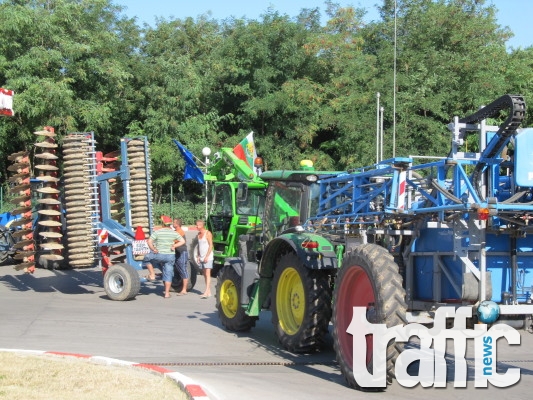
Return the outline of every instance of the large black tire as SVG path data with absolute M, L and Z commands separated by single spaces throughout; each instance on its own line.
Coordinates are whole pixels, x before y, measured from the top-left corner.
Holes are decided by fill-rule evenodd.
M 221 323 L 227 330 L 240 332 L 250 330 L 255 324 L 258 317 L 252 317 L 246 314 L 244 309 L 241 305 L 241 291 L 242 281 L 241 277 L 232 266 L 226 266 L 221 269 L 217 278 L 216 295 L 216 305 Z
M 187 270 L 189 277 L 187 285 L 187 292 L 191 291 L 194 287 L 196 283 L 197 279 L 198 273 L 195 266 L 189 261 L 187 263 Z M 181 292 L 183 285 L 183 281 L 175 264 L 174 269 L 174 277 L 172 283 L 172 289 L 177 292 Z
M 349 385 L 354 388 L 362 389 L 356 382 L 353 372 L 353 336 L 346 331 L 353 317 L 353 306 L 367 307 L 367 320 L 373 324 L 384 324 L 388 327 L 406 324 L 406 314 L 405 291 L 402 285 L 402 279 L 398 271 L 398 267 L 393 258 L 387 250 L 375 244 L 366 244 L 357 247 L 344 255 L 342 266 L 335 281 L 332 323 L 333 323 L 333 335 L 336 357 L 342 373 Z M 387 346 L 387 382 L 391 383 L 394 376 L 394 364 L 398 356 L 403 349 L 403 344 L 392 341 Z M 372 337 L 370 334 L 367 338 L 367 352 L 366 356 L 367 368 L 372 373 Z M 376 388 L 381 391 L 386 388 Z M 362 388 L 369 390 L 373 388 Z
M 281 257 L 274 273 L 272 288 L 272 322 L 279 340 L 283 347 L 292 352 L 310 352 L 320 350 L 323 346 L 332 312 L 331 297 L 331 277 L 326 271 L 312 270 L 305 267 L 302 262 L 296 255 L 291 253 Z
M 136 269 L 132 266 L 128 264 L 113 264 L 108 269 L 104 275 L 104 287 L 107 295 L 111 300 L 120 301 L 130 300 L 136 297 L 140 289 L 140 278 Z
M 4 247 L 11 247 L 14 245 L 14 241 L 8 229 L 1 225 L 0 226 L 0 244 Z M 9 250 L 4 250 L 6 251 L 0 251 L 0 264 L 2 264 L 7 261 L 8 258 L 10 254 Z

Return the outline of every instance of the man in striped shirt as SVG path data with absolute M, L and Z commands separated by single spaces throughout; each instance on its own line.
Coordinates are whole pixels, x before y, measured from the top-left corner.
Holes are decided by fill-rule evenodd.
M 170 298 L 170 289 L 174 274 L 175 249 L 185 244 L 185 240 L 181 235 L 170 228 L 164 228 L 154 231 L 153 233 L 147 241 L 149 247 L 151 251 L 145 258 L 146 263 L 145 264 L 150 274 L 148 278 L 150 280 L 154 280 L 155 276 L 152 264 L 162 264 L 162 279 L 164 283 L 164 298 Z

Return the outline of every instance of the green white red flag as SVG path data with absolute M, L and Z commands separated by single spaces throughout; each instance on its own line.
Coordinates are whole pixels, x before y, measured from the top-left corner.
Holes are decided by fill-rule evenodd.
M 253 130 L 233 149 L 234 154 L 240 159 L 246 162 L 249 167 L 254 171 L 254 161 L 257 156 L 256 150 L 253 137 Z

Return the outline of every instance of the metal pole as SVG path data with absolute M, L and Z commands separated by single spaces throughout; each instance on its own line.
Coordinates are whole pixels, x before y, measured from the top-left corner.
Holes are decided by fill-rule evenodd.
M 205 180 L 205 220 L 207 223 L 208 211 L 208 182 L 209 181 Z M 205 159 L 206 171 L 206 175 L 207 173 L 207 168 L 209 161 L 208 156 L 206 156 Z
M 209 156 L 211 153 L 211 149 L 208 147 L 204 147 L 202 150 L 202 154 L 204 155 L 205 159 L 205 164 L 204 162 L 205 170 L 205 175 L 209 174 L 208 173 L 209 163 Z M 206 180 L 204 175 L 205 189 L 205 220 L 207 223 L 208 211 L 208 183 L 207 178 Z
M 396 86 L 396 81 L 397 59 L 397 1 L 395 0 L 394 19 L 394 56 L 393 79 L 393 149 L 392 154 L 393 158 L 395 157 L 396 145 Z
M 376 95 L 377 100 L 376 115 L 376 163 L 379 163 L 380 159 L 379 158 L 380 138 L 380 94 L 378 91 Z
M 383 151 L 384 135 L 384 131 L 383 127 L 384 121 L 384 107 L 380 107 L 380 111 L 381 115 L 380 128 L 381 132 L 380 133 L 381 138 L 380 143 L 380 161 L 384 160 L 383 159 Z
M 479 299 L 480 302 L 486 300 L 487 288 L 487 276 L 486 253 L 486 221 L 479 221 L 480 226 L 479 231 L 480 248 L 479 251 L 479 259 L 478 263 L 480 272 Z
M 172 218 L 174 217 L 173 212 L 173 187 L 171 183 L 170 192 L 171 197 L 170 200 L 170 213 Z

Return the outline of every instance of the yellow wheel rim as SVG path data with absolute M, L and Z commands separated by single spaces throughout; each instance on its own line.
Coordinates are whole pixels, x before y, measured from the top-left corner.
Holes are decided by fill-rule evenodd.
M 276 295 L 276 307 L 279 323 L 284 332 L 290 335 L 296 334 L 303 322 L 305 311 L 305 296 L 303 284 L 300 276 L 297 270 L 292 267 L 287 267 L 282 273 L 279 280 Z
M 220 292 L 220 303 L 223 311 L 225 315 L 229 318 L 234 318 L 238 310 L 239 305 L 238 303 L 239 301 L 237 288 L 231 280 L 225 280 L 222 284 Z

